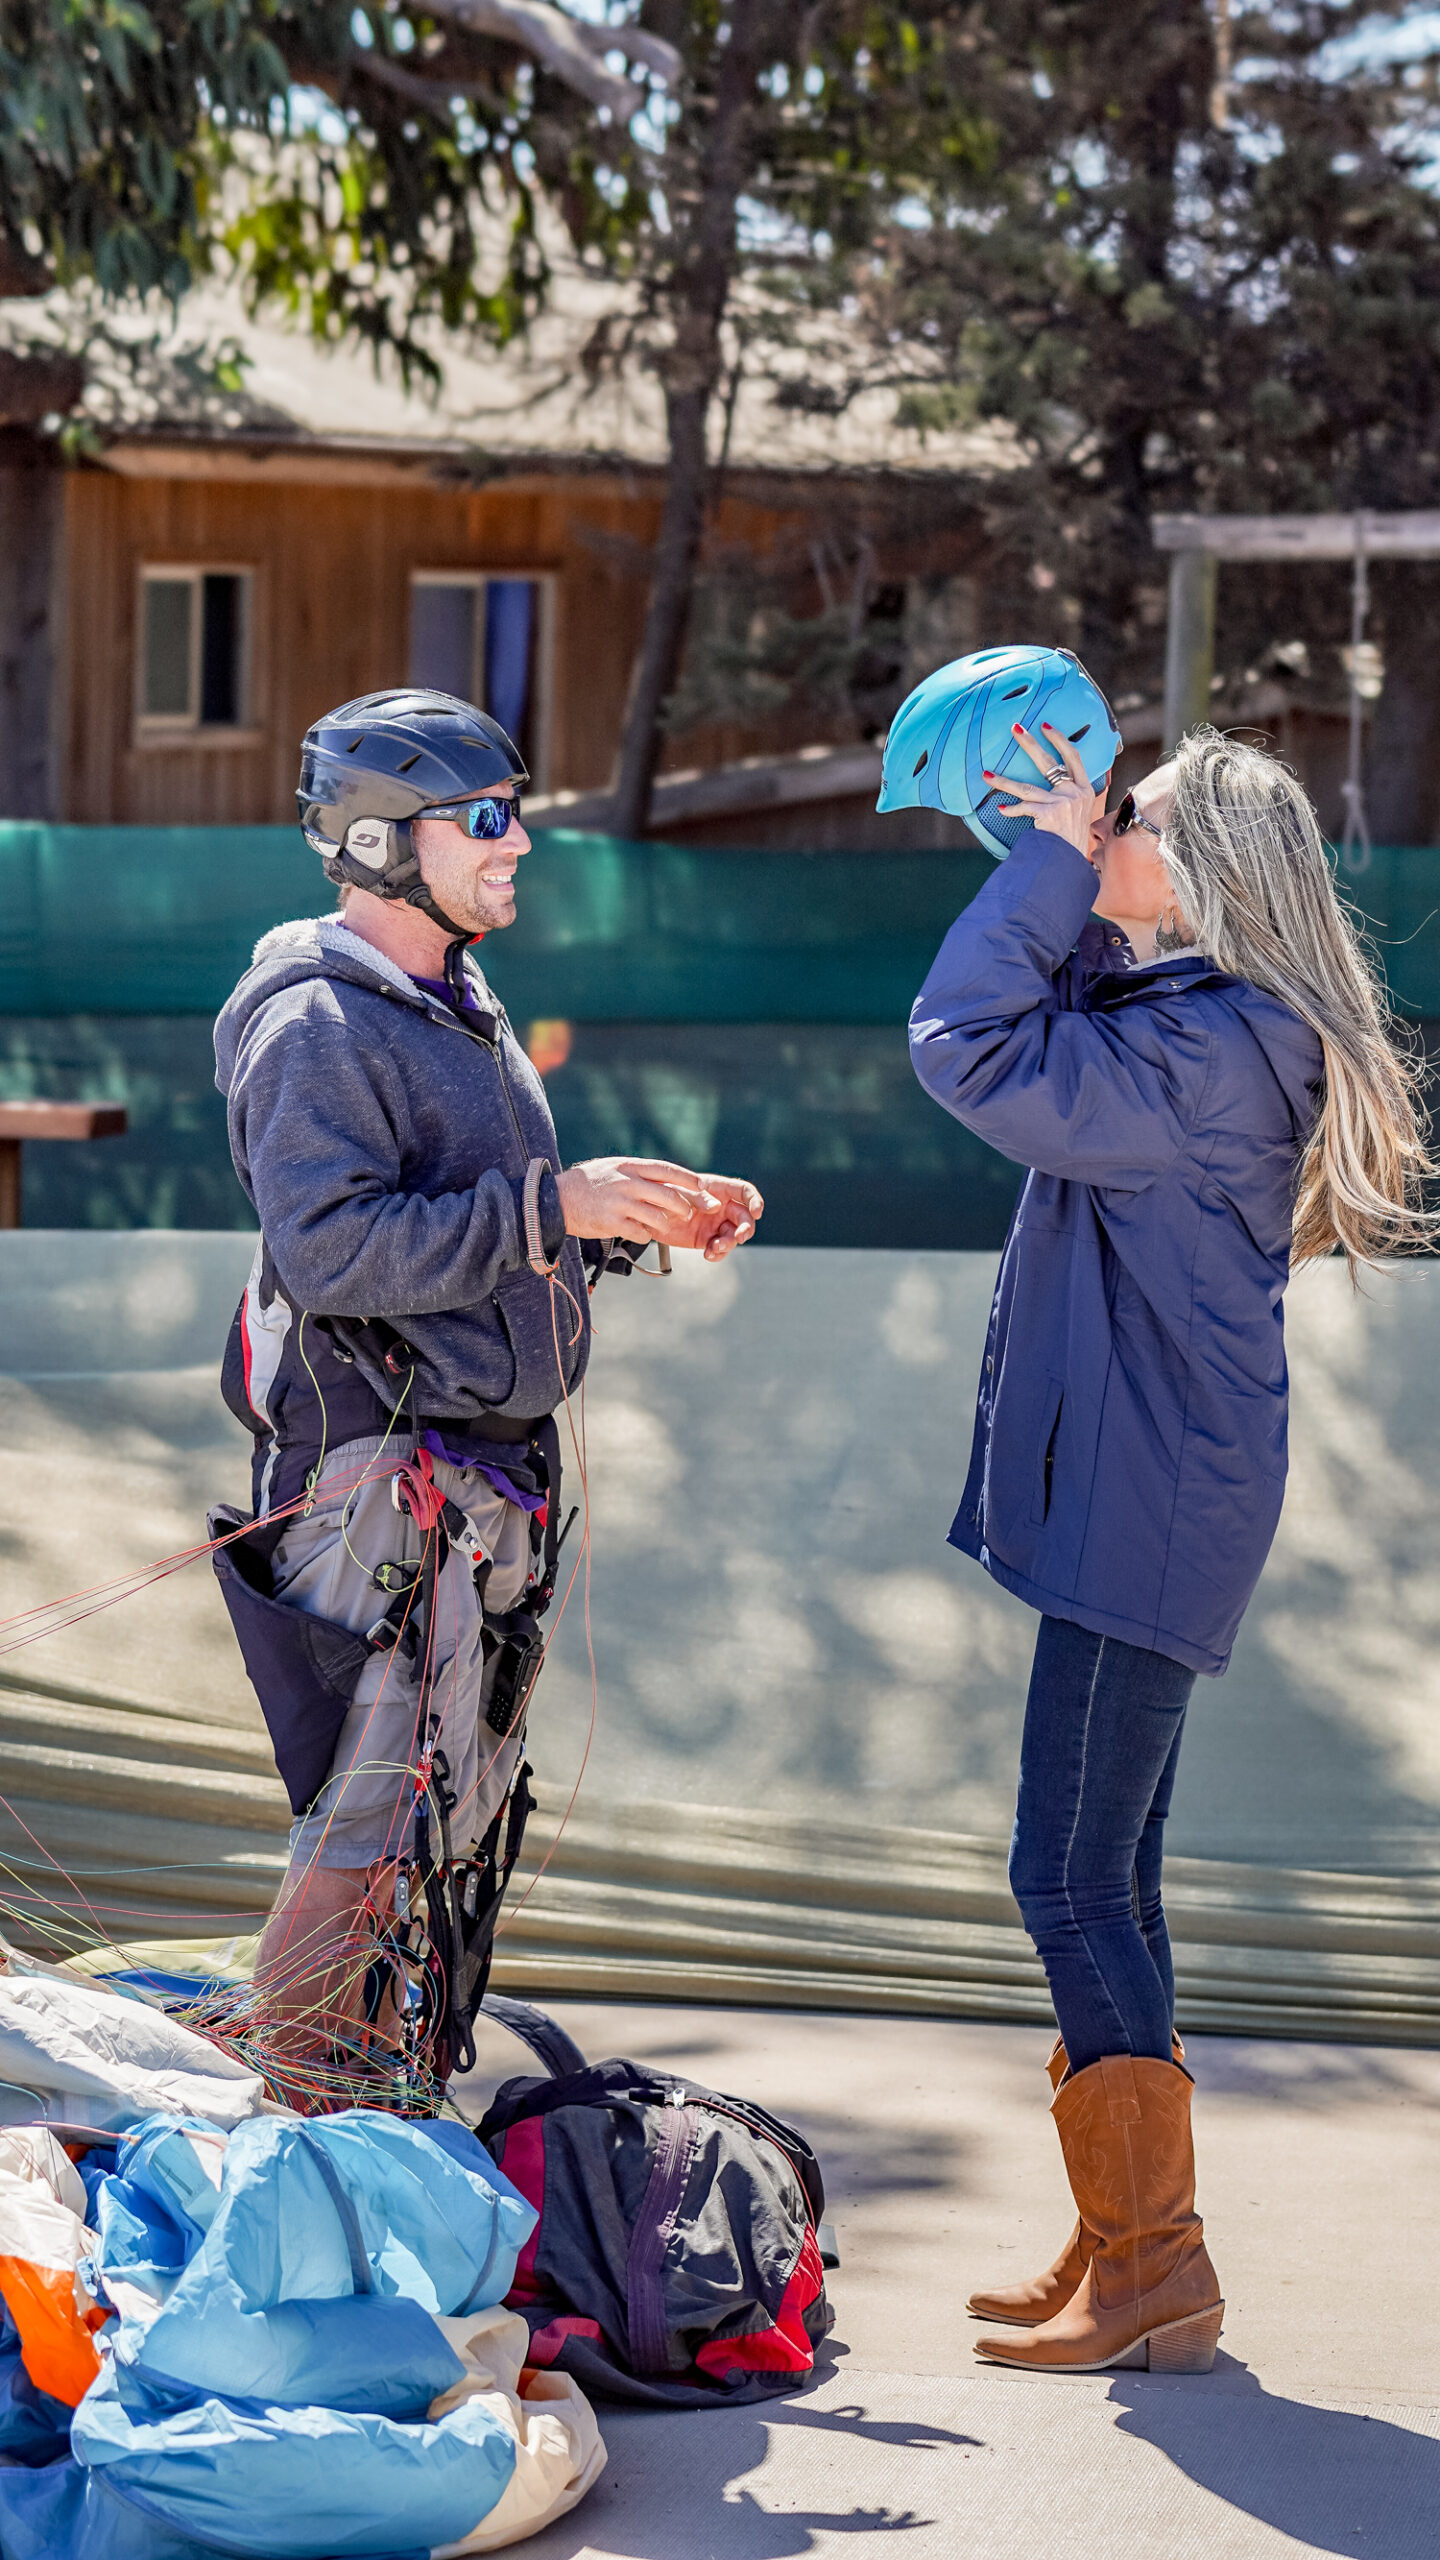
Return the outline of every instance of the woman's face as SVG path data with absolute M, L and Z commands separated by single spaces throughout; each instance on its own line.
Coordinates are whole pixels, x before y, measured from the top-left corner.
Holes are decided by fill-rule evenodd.
M 1132 924 L 1151 929 L 1174 903 L 1174 891 L 1160 857 L 1159 839 L 1151 828 L 1165 828 L 1174 786 L 1174 762 L 1167 762 L 1150 773 L 1132 789 L 1137 819 L 1149 821 L 1148 827 L 1137 823 L 1118 836 L 1114 830 L 1116 810 L 1097 817 L 1092 823 L 1088 857 L 1099 873 L 1101 885 L 1094 912 L 1127 928 Z

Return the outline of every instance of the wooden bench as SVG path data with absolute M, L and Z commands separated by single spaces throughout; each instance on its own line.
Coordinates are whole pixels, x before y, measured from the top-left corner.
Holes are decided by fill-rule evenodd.
M 128 1124 L 126 1108 L 116 1105 L 38 1101 L 0 1102 L 0 1230 L 20 1228 L 22 1220 L 22 1143 L 28 1139 L 77 1141 L 125 1134 Z

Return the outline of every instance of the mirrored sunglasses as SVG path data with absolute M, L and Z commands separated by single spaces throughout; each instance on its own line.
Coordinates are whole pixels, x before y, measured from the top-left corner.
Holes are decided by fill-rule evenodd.
M 1163 829 L 1140 814 L 1136 806 L 1133 792 L 1127 791 L 1114 812 L 1112 832 L 1116 837 L 1121 836 L 1136 828 L 1150 833 L 1160 840 L 1163 835 Z
M 521 800 L 518 792 L 512 799 L 488 795 L 466 802 L 431 806 L 418 813 L 427 818 L 454 821 L 463 825 L 471 839 L 490 840 L 501 838 L 508 832 L 512 819 L 518 824 L 521 817 Z

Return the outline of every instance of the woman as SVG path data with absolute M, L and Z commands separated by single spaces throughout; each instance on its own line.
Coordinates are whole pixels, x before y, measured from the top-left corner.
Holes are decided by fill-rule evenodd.
M 1162 1839 L 1194 1677 L 1221 1675 L 1278 1522 L 1286 1467 L 1287 1383 L 1281 1304 L 1291 1265 L 1340 1248 L 1351 1266 L 1432 1240 L 1417 1188 L 1428 1167 L 1411 1072 L 1389 1043 L 1382 994 L 1335 891 L 1314 812 L 1296 780 L 1269 756 L 1202 729 L 1107 816 L 1074 746 L 1048 724 L 1014 733 L 1046 779 L 1009 788 L 1000 815 L 1033 821 L 949 934 L 911 1018 L 914 1066 L 932 1096 L 1001 1152 L 1031 1168 L 1004 1251 L 985 1353 L 971 1471 L 951 1540 L 1042 1613 L 1025 1719 L 1010 1881 L 1046 1970 L 1059 2023 L 1053 2110 L 1080 2219 L 1062 2258 L 1035 2283 L 971 2299 L 973 2311 L 1010 2327 L 977 2343 L 984 2358 L 1041 2370 L 1210 2369 L 1224 2309 L 1195 2208 L 1189 2077 L 1173 2030 L 1173 1975 L 1161 1897 Z

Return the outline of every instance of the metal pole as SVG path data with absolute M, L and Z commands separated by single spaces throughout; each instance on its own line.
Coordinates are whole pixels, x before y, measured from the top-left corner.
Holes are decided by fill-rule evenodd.
M 1361 652 L 1368 615 L 1368 578 L 1365 516 L 1357 511 L 1354 521 L 1354 552 L 1350 662 L 1349 667 L 1349 748 L 1347 777 L 1342 786 L 1346 816 L 1340 850 L 1341 865 L 1349 874 L 1358 875 L 1369 869 L 1372 849 L 1363 797 L 1363 700 L 1360 688 L 1362 668 Z
M 1170 754 L 1186 731 L 1209 717 L 1213 668 L 1217 561 L 1213 555 L 1198 548 L 1175 551 L 1170 570 L 1163 741 L 1165 754 Z

